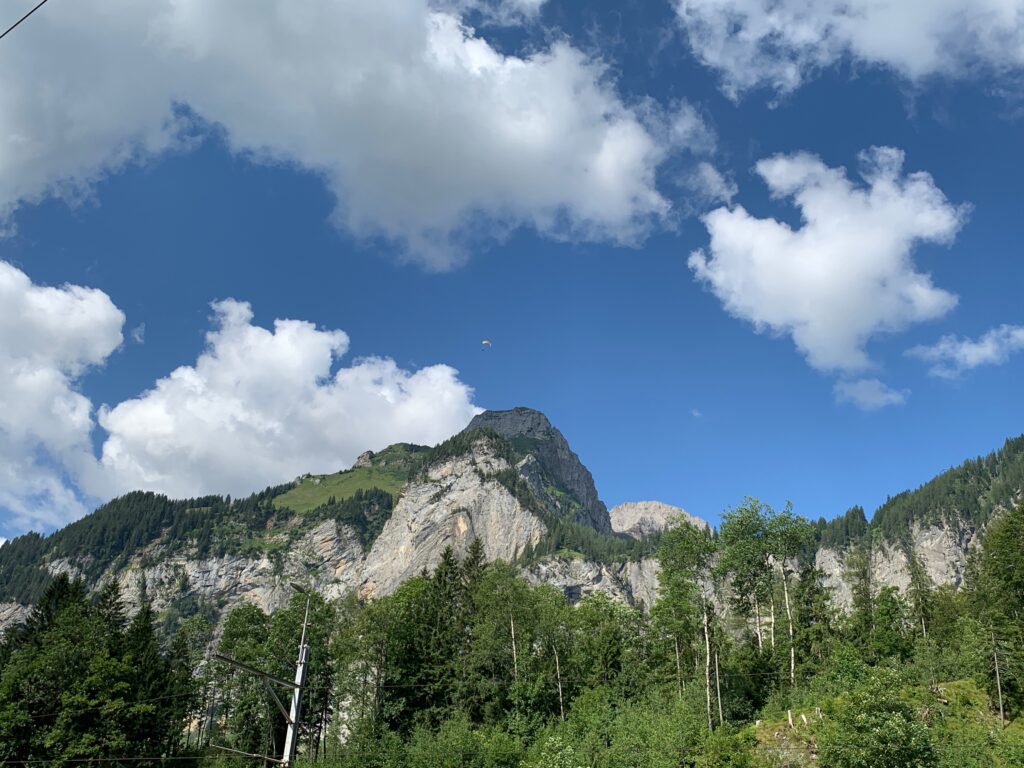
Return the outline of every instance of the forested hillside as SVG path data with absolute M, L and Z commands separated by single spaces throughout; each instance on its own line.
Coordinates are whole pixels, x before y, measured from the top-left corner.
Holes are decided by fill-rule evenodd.
M 823 766 L 827 768 L 1007 768 L 1024 764 L 1024 579 L 1024 506 L 993 519 L 964 590 L 940 588 L 905 598 L 891 589 L 862 591 L 849 614 L 835 615 L 820 576 L 802 553 L 816 526 L 750 498 L 726 514 L 718 538 L 686 524 L 665 532 L 657 552 L 663 567 L 663 596 L 648 614 L 594 594 L 573 607 L 552 587 L 530 587 L 509 564 L 485 562 L 478 544 L 461 561 L 448 551 L 433 572 L 411 579 L 393 594 L 367 604 L 350 599 L 332 603 L 310 594 L 309 669 L 299 741 L 301 762 L 339 768 L 554 768 Z M 148 610 L 127 624 L 112 585 L 90 597 L 81 586 L 61 576 L 47 588 L 29 623 L 0 645 L 0 759 L 10 764 L 95 762 L 255 765 L 260 762 L 216 747 L 274 756 L 282 750 L 284 719 L 258 679 L 210 658 L 203 648 L 214 627 L 195 616 L 158 650 Z M 292 674 L 307 596 L 296 592 L 288 608 L 269 616 L 249 604 L 231 611 L 216 650 L 281 678 Z M 717 609 L 700 574 L 709 572 L 730 603 Z
M 1006 440 L 1002 448 L 985 456 L 969 460 L 936 476 L 915 490 L 908 490 L 891 497 L 876 510 L 869 524 L 863 508 L 856 506 L 830 521 L 818 520 L 818 540 L 823 547 L 841 548 L 858 543 L 869 534 L 880 541 L 903 542 L 915 523 L 924 526 L 943 524 L 964 525 L 978 529 L 983 528 L 995 510 L 1009 507 L 1019 501 L 1024 490 L 1024 436 Z

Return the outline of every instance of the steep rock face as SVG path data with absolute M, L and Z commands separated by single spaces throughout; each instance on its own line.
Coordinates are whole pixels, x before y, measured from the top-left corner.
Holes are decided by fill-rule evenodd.
M 690 514 L 681 508 L 655 501 L 639 501 L 619 504 L 609 512 L 610 520 L 613 531 L 625 534 L 638 539 L 663 531 L 677 518 L 697 527 L 707 530 L 709 526 L 707 522 Z
M 513 561 L 538 542 L 547 530 L 542 521 L 528 511 L 493 475 L 511 468 L 506 460 L 497 456 L 488 440 L 475 441 L 472 453 L 447 460 L 429 468 L 424 479 L 411 482 L 367 556 L 359 591 L 360 596 L 366 598 L 389 593 L 410 577 L 437 565 L 445 548 L 450 546 L 461 557 L 474 539 L 480 539 L 487 559 Z
M 0 603 L 0 639 L 7 629 L 24 621 L 28 616 L 30 609 L 18 603 L 10 602 Z
M 507 411 L 487 411 L 474 417 L 466 429 L 487 428 L 511 440 L 519 452 L 532 454 L 538 463 L 539 467 L 555 485 L 568 491 L 581 506 L 575 516 L 578 521 L 605 533 L 612 532 L 607 507 L 600 500 L 591 474 L 571 449 L 565 438 L 542 413 L 528 408 L 515 408 Z M 558 499 L 545 499 L 547 493 L 540 475 L 532 468 L 523 474 L 531 482 L 535 495 L 543 501 L 551 501 L 557 507 Z
M 314 589 L 330 599 L 346 594 L 358 585 L 362 567 L 363 553 L 356 531 L 332 521 L 324 521 L 294 542 L 278 556 L 265 555 L 258 557 L 231 556 L 197 559 L 181 553 L 160 559 L 158 550 L 149 551 L 113 576 L 118 580 L 128 609 L 135 612 L 143 586 L 157 613 L 175 605 L 178 600 L 190 595 L 227 611 L 245 601 L 270 612 L 286 605 L 294 590 L 293 584 Z
M 978 532 L 966 524 L 945 522 L 934 526 L 923 526 L 915 522 L 911 525 L 909 539 L 910 550 L 919 560 L 926 575 L 935 586 L 949 585 L 962 586 L 969 553 L 980 544 Z M 887 585 L 906 592 L 911 583 L 911 571 L 905 546 L 889 542 L 882 542 L 874 545 L 868 551 L 871 584 L 874 594 Z M 816 566 L 824 575 L 823 581 L 832 591 L 833 603 L 842 610 L 848 610 L 852 604 L 852 591 L 847 571 L 847 556 L 850 551 L 824 547 L 816 552 Z
M 632 606 L 650 607 L 656 601 L 657 591 L 658 565 L 656 561 L 647 559 L 641 561 L 617 564 L 601 564 L 579 558 L 563 557 L 551 557 L 535 563 L 523 570 L 523 575 L 531 584 L 538 585 L 546 584 L 560 589 L 570 601 L 575 602 L 595 593 L 603 592 L 613 599 Z

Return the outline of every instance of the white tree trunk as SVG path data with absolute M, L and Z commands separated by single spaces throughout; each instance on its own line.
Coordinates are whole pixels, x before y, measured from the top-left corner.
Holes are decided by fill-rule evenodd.
M 776 615 L 774 599 L 774 586 L 772 583 L 770 598 L 770 608 L 771 612 L 770 629 L 770 636 L 771 646 L 774 651 L 775 648 L 775 627 L 776 623 L 775 616 Z
M 713 729 L 710 681 L 710 649 L 709 626 L 706 602 L 702 597 L 702 607 L 703 629 L 705 644 L 705 672 L 706 694 L 707 721 L 710 732 Z
M 755 619 L 756 634 L 759 652 L 763 650 L 763 640 L 761 616 L 760 612 L 759 601 L 755 593 L 754 597 Z
M 719 722 L 720 726 L 724 723 L 722 704 L 720 685 L 719 666 L 719 655 L 716 649 L 715 656 L 715 677 Z
M 795 655 L 794 634 L 792 614 L 788 591 L 788 580 L 784 567 L 783 569 L 783 579 L 785 606 L 787 615 L 790 652 L 790 674 L 791 686 L 795 684 Z
M 515 634 L 514 619 L 510 614 L 510 624 L 512 647 L 512 651 L 514 666 L 514 678 L 518 681 L 518 666 L 517 651 Z

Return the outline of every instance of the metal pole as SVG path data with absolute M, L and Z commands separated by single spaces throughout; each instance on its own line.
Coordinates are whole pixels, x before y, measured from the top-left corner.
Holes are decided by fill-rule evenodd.
M 309 647 L 306 642 L 306 638 L 311 598 L 307 597 L 307 601 L 302 631 L 288 723 L 282 763 L 286 768 L 290 768 L 294 762 L 297 743 L 297 729 L 301 714 L 301 698 L 305 681 L 306 669 L 309 653 Z

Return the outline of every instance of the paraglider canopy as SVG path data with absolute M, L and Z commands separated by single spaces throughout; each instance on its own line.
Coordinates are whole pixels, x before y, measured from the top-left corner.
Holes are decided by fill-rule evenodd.
M 483 339 L 481 342 L 482 347 L 488 347 L 492 346 L 492 342 L 488 339 Z

